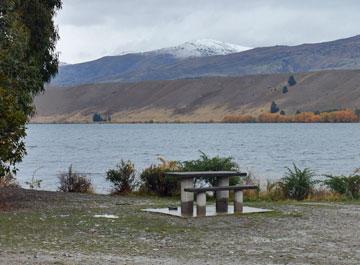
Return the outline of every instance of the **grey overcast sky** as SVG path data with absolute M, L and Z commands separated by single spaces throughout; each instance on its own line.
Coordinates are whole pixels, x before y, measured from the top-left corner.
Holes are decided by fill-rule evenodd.
M 355 0 L 63 0 L 63 8 L 56 18 L 61 38 L 58 44 L 61 62 L 74 63 L 91 60 L 107 55 L 119 54 L 126 52 L 146 51 L 176 45 L 191 40 L 207 38 L 228 42 L 250 47 L 268 46 L 280 44 L 293 45 L 304 43 L 318 42 L 353 36 L 360 33 L 360 0 Z

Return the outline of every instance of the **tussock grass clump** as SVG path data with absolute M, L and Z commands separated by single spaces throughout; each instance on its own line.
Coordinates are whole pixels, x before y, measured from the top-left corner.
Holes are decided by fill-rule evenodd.
M 353 175 L 347 176 L 335 176 L 329 175 L 325 176 L 328 178 L 323 183 L 332 191 L 351 199 L 359 199 L 360 197 L 360 179 L 359 170 L 356 170 Z
M 293 169 L 287 167 L 287 171 L 285 175 L 278 184 L 283 191 L 286 198 L 288 199 L 303 200 L 307 198 L 311 193 L 314 189 L 314 187 L 317 182 L 314 178 L 314 173 L 308 167 L 302 170 L 293 163 Z
M 88 177 L 84 175 L 80 175 L 79 173 L 73 172 L 72 166 L 71 164 L 67 172 L 59 175 L 59 183 L 60 181 L 59 191 L 66 192 L 88 193 L 93 193 L 94 191 L 91 181 Z

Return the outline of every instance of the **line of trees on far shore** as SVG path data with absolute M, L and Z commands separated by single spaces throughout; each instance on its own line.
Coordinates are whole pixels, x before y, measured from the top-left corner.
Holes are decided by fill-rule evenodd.
M 328 112 L 303 112 L 292 115 L 287 115 L 276 113 L 263 113 L 256 117 L 251 115 L 246 114 L 242 114 L 228 115 L 223 118 L 222 122 L 229 123 L 291 123 L 348 123 L 359 122 L 360 120 L 359 116 L 353 111 L 349 109 L 339 110 Z

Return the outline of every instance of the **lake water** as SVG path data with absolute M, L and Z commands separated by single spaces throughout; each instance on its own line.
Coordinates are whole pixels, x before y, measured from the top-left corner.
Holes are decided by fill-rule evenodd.
M 57 175 L 66 170 L 71 163 L 76 171 L 89 174 L 98 192 L 109 192 L 109 185 L 104 179 L 106 170 L 113 167 L 122 159 L 129 159 L 134 162 L 138 172 L 153 163 L 158 163 L 157 157 L 162 156 L 169 160 L 187 160 L 199 158 L 200 150 L 212 156 L 232 156 L 240 166 L 242 170 L 251 171 L 253 175 L 263 181 L 282 177 L 286 167 L 291 166 L 293 162 L 302 167 L 309 167 L 319 174 L 350 174 L 356 167 L 360 167 L 360 123 L 355 124 L 123 124 L 119 125 L 109 124 L 28 125 L 26 142 L 28 154 L 19 166 L 18 180 L 22 185 L 34 175 L 37 179 L 42 179 L 42 189 L 56 190 L 58 183 Z

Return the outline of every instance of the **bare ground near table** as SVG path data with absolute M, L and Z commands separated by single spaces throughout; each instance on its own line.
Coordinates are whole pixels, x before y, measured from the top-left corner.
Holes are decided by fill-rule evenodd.
M 360 258 L 360 208 L 360 204 L 326 203 L 269 203 L 263 202 L 251 203 L 247 205 L 275 209 L 272 213 L 237 216 L 220 216 L 209 218 L 186 219 L 142 212 L 141 209 L 151 207 L 164 207 L 178 203 L 176 199 L 162 199 L 154 197 L 90 195 L 25 190 L 19 189 L 0 189 L 0 248 L 0 264 L 241 264 L 359 264 Z M 118 219 L 94 218 L 95 214 L 110 214 L 118 216 Z

